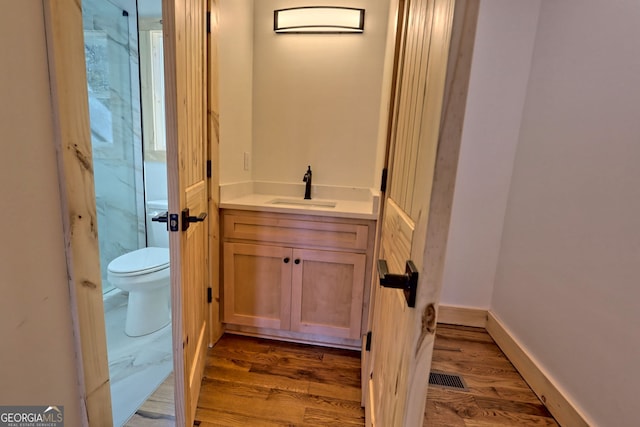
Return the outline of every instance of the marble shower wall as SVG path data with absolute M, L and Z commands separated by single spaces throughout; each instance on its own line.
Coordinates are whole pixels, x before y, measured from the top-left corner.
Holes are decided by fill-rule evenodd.
M 106 279 L 107 264 L 120 255 L 146 245 L 142 150 L 138 46 L 135 2 L 130 0 L 119 0 L 117 4 L 108 0 L 82 0 L 91 129 L 98 223 L 101 268 L 104 291 L 111 289 Z

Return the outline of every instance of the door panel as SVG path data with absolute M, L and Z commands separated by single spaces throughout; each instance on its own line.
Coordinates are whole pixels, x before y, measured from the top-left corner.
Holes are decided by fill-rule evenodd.
M 387 260 L 389 271 L 394 272 L 400 272 L 404 270 L 406 260 L 411 259 L 411 248 L 415 224 L 397 204 L 389 197 L 385 209 L 382 225 L 382 229 L 385 231 L 381 236 L 380 252 L 379 257 Z
M 291 268 L 292 249 L 284 247 L 238 243 L 224 242 L 224 318 L 225 322 L 234 324 L 285 330 L 289 329 L 290 316 Z
M 179 214 L 187 208 L 192 218 L 208 212 L 208 184 L 206 172 L 207 144 L 206 2 L 195 0 L 163 0 L 163 21 L 165 57 L 165 85 L 168 187 L 169 213 Z M 171 270 L 174 355 L 176 418 L 176 425 L 193 425 L 193 421 L 203 372 L 205 355 L 209 338 L 207 296 L 209 259 L 208 218 L 200 222 L 190 222 L 179 219 L 179 231 L 170 233 Z
M 219 12 L 217 0 L 209 0 L 209 16 L 208 59 L 207 63 L 208 69 L 208 146 L 209 160 L 212 166 L 210 170 L 209 185 L 209 279 L 211 289 L 210 314 L 210 345 L 214 344 L 222 336 L 223 330 L 220 302 L 220 250 L 221 246 L 219 206 L 220 202 L 219 187 L 219 67 L 218 54 Z
M 407 1 L 407 13 L 403 27 L 409 30 L 404 35 L 404 49 L 400 57 L 402 61 L 400 78 L 397 87 L 401 93 L 397 105 L 394 160 L 392 168 L 395 172 L 394 179 L 390 181 L 391 186 L 390 193 L 405 212 L 410 212 L 413 190 L 413 182 L 416 170 L 415 161 L 419 145 L 420 133 L 422 125 L 420 121 L 424 98 L 426 79 L 425 69 L 428 62 L 434 1 Z
M 397 42 L 397 57 L 393 104 L 395 110 L 390 114 L 389 188 L 385 200 L 380 241 L 380 259 L 386 259 L 390 274 L 404 274 L 406 261 L 411 259 L 420 273 L 415 308 L 409 307 L 402 290 L 374 286 L 373 299 L 371 354 L 366 358 L 368 365 L 364 370 L 368 380 L 368 396 L 365 395 L 367 426 L 422 426 L 435 329 L 436 309 L 439 297 L 460 138 L 460 133 L 452 132 L 451 127 L 461 128 L 470 62 L 466 56 L 471 54 L 477 14 L 477 3 L 457 0 L 406 0 L 400 3 Z M 444 97 L 454 93 L 458 96 L 453 103 Z M 466 37 L 458 37 L 464 30 L 472 34 Z
M 185 385 L 188 391 L 189 403 L 187 407 L 191 414 L 195 413 L 208 341 L 208 310 L 206 296 L 208 281 L 208 247 L 207 243 L 208 227 L 207 221 L 191 224 L 182 235 L 181 247 L 183 263 L 182 279 L 183 313 L 182 320 L 183 324 L 184 346 Z M 186 205 L 190 212 L 196 215 L 203 212 L 207 212 L 207 189 L 205 180 L 201 179 L 198 183 L 185 189 Z
M 360 335 L 366 258 L 366 254 L 300 249 L 293 249 L 293 266 L 291 296 L 291 330 L 300 332 L 333 336 L 345 338 L 358 339 Z

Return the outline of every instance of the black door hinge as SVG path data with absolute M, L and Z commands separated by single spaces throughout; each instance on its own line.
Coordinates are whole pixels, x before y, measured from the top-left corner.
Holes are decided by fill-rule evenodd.
M 213 288 L 209 287 L 207 289 L 207 302 L 210 303 L 212 302 L 212 289 Z
M 211 160 L 207 160 L 206 163 L 206 174 L 207 178 L 211 178 L 212 174 L 212 164 Z
M 383 193 L 386 192 L 387 184 L 388 169 L 387 168 L 383 168 L 382 174 L 380 191 Z
M 207 34 L 211 33 L 211 12 L 209 11 L 207 11 L 206 16 L 206 28 Z
M 370 351 L 371 350 L 372 332 L 373 331 L 369 331 L 366 336 L 366 342 L 365 349 L 366 351 Z

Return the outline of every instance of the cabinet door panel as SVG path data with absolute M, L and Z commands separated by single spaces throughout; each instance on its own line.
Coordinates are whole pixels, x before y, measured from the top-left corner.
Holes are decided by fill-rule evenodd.
M 340 252 L 293 249 L 293 258 L 301 261 L 293 265 L 291 313 L 291 330 L 300 332 L 356 339 L 360 334 L 366 255 Z
M 290 323 L 291 262 L 285 264 L 284 259 L 292 257 L 292 250 L 288 248 L 227 242 L 224 246 L 224 321 L 228 323 L 277 329 L 289 329 Z

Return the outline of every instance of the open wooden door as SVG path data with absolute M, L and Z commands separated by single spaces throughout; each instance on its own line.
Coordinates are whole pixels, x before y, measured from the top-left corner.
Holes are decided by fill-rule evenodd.
M 409 427 L 422 426 L 434 338 L 436 319 L 459 147 L 478 2 L 461 0 L 400 0 L 392 110 L 389 125 L 390 152 L 388 161 L 389 170 L 380 241 L 380 270 L 391 274 L 380 273 L 379 281 L 391 286 L 409 286 L 410 270 L 418 274 L 416 293 L 373 285 L 370 354 L 365 372 L 369 376 L 365 400 L 367 425 L 381 427 Z
M 223 334 L 224 328 L 221 320 L 220 277 L 220 254 L 221 246 L 219 204 L 220 206 L 219 179 L 219 60 L 218 50 L 219 28 L 219 0 L 209 0 L 209 22 L 208 55 L 207 65 L 208 69 L 208 85 L 209 89 L 208 102 L 208 125 L 209 161 L 212 166 L 209 170 L 209 256 L 209 279 L 211 288 L 209 301 L 210 329 L 210 345 L 214 345 Z
M 209 311 L 207 299 L 207 289 L 209 285 L 209 250 L 208 229 L 211 225 L 208 218 L 209 190 L 207 174 L 208 143 L 207 134 L 207 2 L 200 0 L 163 0 L 163 20 L 165 63 L 165 93 L 167 128 L 167 156 L 172 298 L 176 418 L 176 426 L 192 426 L 202 379 L 206 352 L 209 342 Z

